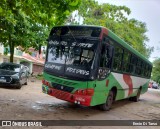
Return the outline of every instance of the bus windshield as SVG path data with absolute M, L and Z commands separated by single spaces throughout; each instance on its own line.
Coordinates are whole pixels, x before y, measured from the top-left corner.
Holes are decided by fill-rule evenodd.
M 100 34 L 100 30 L 98 29 L 95 31 L 94 29 L 94 34 L 93 36 L 93 31 L 90 27 L 87 32 L 86 28 L 84 29 L 72 27 L 70 28 L 64 28 L 62 33 L 62 31 L 58 33 L 58 29 L 54 30 L 51 31 L 50 36 L 48 40 L 48 45 L 46 61 L 44 69 L 44 71 L 49 73 L 66 77 L 70 76 L 71 77 L 81 78 L 85 78 L 89 77 L 91 72 L 91 68 L 93 69 L 95 58 L 96 52 L 98 48 L 99 42 L 100 41 L 98 35 Z M 85 32 L 85 37 L 84 35 Z
M 48 50 L 48 62 L 55 63 L 70 65 L 84 65 L 91 66 L 93 59 L 94 55 L 94 51 L 93 49 L 83 48 L 75 46 L 74 47 L 72 46 L 66 46 L 62 45 L 60 46 L 50 46 Z

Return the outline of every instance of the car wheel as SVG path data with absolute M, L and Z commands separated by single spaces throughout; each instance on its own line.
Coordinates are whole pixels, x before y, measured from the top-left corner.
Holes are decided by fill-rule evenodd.
M 106 103 L 105 103 L 101 105 L 100 104 L 100 109 L 104 111 L 106 111 L 110 110 L 111 107 L 114 99 L 114 95 L 113 91 L 110 91 L 106 101 Z
M 28 85 L 28 78 L 25 83 L 24 84 L 24 85 Z
M 27 81 L 26 83 L 25 81 L 24 85 L 28 85 Z
M 21 89 L 22 85 L 20 82 L 16 87 L 17 89 Z

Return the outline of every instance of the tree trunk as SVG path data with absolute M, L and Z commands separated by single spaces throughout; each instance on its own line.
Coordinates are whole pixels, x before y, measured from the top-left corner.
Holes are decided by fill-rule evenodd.
M 10 54 L 10 62 L 13 62 L 14 54 L 14 42 L 12 42 L 10 33 L 9 35 L 9 42 Z

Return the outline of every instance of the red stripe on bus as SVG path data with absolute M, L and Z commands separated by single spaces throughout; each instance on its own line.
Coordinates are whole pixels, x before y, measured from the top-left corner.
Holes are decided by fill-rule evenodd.
M 108 30 L 106 28 L 102 28 L 102 30 L 100 36 L 101 41 L 103 37 L 105 35 L 103 34 L 108 35 Z
M 130 76 L 130 75 L 123 74 L 123 77 L 124 81 L 128 86 L 129 87 L 128 96 L 132 94 L 133 92 L 133 85 L 132 80 Z

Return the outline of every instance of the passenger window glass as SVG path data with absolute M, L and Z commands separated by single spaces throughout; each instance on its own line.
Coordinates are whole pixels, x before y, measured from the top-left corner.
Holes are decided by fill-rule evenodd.
M 101 51 L 100 68 L 101 67 L 111 68 L 113 55 L 114 49 L 113 45 L 112 47 L 112 42 L 107 38 L 103 38 L 106 40 L 103 40 L 103 43 Z
M 114 52 L 114 58 L 113 69 L 116 71 L 121 71 L 122 69 L 122 59 L 123 49 L 121 47 L 117 46 L 115 46 L 115 51 L 114 49 L 115 54 Z
M 100 63 L 100 67 L 104 67 L 105 65 L 105 44 L 103 44 L 101 50 L 101 56 Z
M 123 56 L 123 71 L 126 72 L 130 72 L 130 67 L 131 67 L 130 63 L 130 59 L 131 55 L 129 52 L 124 51 Z

